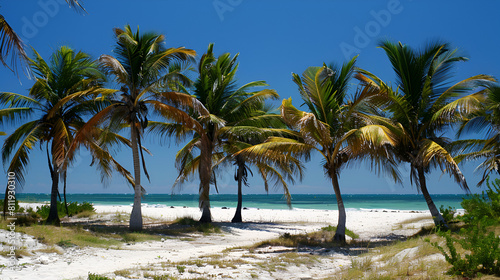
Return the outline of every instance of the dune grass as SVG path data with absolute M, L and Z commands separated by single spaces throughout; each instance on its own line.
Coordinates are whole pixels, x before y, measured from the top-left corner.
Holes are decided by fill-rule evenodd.
M 201 223 L 197 221 L 190 217 L 183 217 L 175 220 L 172 224 L 172 225 L 183 226 L 187 226 L 185 227 L 184 228 L 184 232 L 200 232 L 204 234 L 218 233 L 222 233 L 220 227 L 212 223 Z
M 348 280 L 353 279 L 455 279 L 444 274 L 449 267 L 444 259 L 438 250 L 431 245 L 430 242 L 443 242 L 443 239 L 435 234 L 430 235 L 419 236 L 403 241 L 396 241 L 389 245 L 377 247 L 372 249 L 367 253 L 358 256 L 351 259 L 351 265 L 340 271 L 335 275 L 331 275 L 325 279 L 344 279 Z
M 248 248 L 252 251 L 258 248 L 268 246 L 276 246 L 293 247 L 304 246 L 321 247 L 328 248 L 337 246 L 340 244 L 333 242 L 333 238 L 335 234 L 336 227 L 332 226 L 327 226 L 329 227 L 324 227 L 319 231 L 303 234 L 293 235 L 286 233 L 277 238 L 260 242 L 253 245 Z M 346 229 L 346 235 L 354 239 L 359 237 L 358 235 L 350 230 Z

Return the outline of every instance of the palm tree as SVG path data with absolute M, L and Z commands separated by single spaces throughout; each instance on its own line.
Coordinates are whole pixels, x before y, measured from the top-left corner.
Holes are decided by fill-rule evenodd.
M 387 158 L 386 146 L 395 144 L 389 129 L 380 123 L 387 123 L 385 119 L 375 116 L 377 110 L 376 106 L 379 98 L 378 91 L 368 89 L 357 91 L 352 100 L 348 99 L 348 86 L 354 70 L 355 58 L 339 68 L 333 66 L 309 67 L 301 76 L 293 73 L 293 80 L 298 86 L 303 101 L 308 108 L 309 112 L 299 110 L 292 105 L 291 99 L 282 100 L 281 115 L 287 125 L 296 129 L 301 135 L 301 139 L 294 139 L 278 137 L 271 137 L 266 142 L 244 150 L 238 154 L 251 155 L 256 158 L 271 160 L 278 162 L 287 162 L 292 155 L 308 160 L 312 150 L 316 151 L 324 157 L 323 166 L 325 173 L 331 180 L 336 197 L 339 211 L 338 224 L 334 240 L 345 243 L 345 232 L 346 214 L 338 180 L 342 169 L 355 160 L 372 159 L 372 166 L 377 170 L 386 168 L 395 179 L 399 178 L 393 167 L 393 162 Z
M 484 133 L 486 139 L 476 139 L 458 140 L 453 143 L 453 147 L 457 155 L 454 159 L 458 164 L 466 160 L 472 160 L 485 159 L 477 168 L 483 170 L 483 175 L 478 185 L 482 184 L 492 172 L 496 172 L 500 175 L 500 86 L 496 85 L 492 85 L 487 87 L 484 91 L 469 95 L 449 104 L 448 108 L 450 112 L 458 111 L 464 116 L 457 136 L 460 136 L 464 133 L 471 132 Z
M 20 185 L 24 182 L 25 169 L 29 162 L 29 154 L 35 145 L 46 146 L 47 159 L 52 182 L 50 212 L 46 223 L 59 224 L 59 218 L 57 212 L 57 196 L 59 192 L 59 178 L 67 178 L 63 166 L 74 132 L 84 124 L 83 116 L 92 112 L 99 103 L 93 100 L 98 94 L 105 94 L 110 91 L 100 88 L 104 80 L 104 74 L 98 70 L 97 64 L 91 60 L 90 56 L 82 52 L 76 52 L 67 47 L 61 47 L 53 54 L 49 64 L 34 50 L 35 58 L 29 60 L 30 67 L 35 74 L 36 81 L 31 88 L 28 96 L 5 92 L 0 93 L 0 102 L 11 105 L 7 110 L 17 111 L 21 118 L 25 118 L 37 113 L 36 118 L 21 125 L 5 140 L 2 150 L 2 157 L 4 164 L 9 164 L 8 171 L 16 173 L 16 179 Z M 96 147 L 103 155 L 107 153 L 98 146 Z
M 411 181 L 423 195 L 436 224 L 446 224 L 430 196 L 426 182 L 426 175 L 434 167 L 439 167 L 453 177 L 462 189 L 469 191 L 465 178 L 447 148 L 451 141 L 442 135 L 450 125 L 460 120 L 456 112 L 449 111 L 446 106 L 463 92 L 469 91 L 485 82 L 494 80 L 491 76 L 481 75 L 474 76 L 450 86 L 451 71 L 456 62 L 464 61 L 467 59 L 457 55 L 456 50 L 451 50 L 448 44 L 438 42 L 430 43 L 419 51 L 402 44 L 385 41 L 380 44 L 390 61 L 396 75 L 396 84 L 394 89 L 369 72 L 361 69 L 358 78 L 368 87 L 377 89 L 387 93 L 389 103 L 386 107 L 388 116 L 395 122 L 399 124 L 398 145 L 391 151 L 399 160 L 410 165 L 410 175 Z
M 101 124 L 105 124 L 114 131 L 118 131 L 124 128 L 130 128 L 130 138 L 132 151 L 134 171 L 134 202 L 130 220 L 130 230 L 142 230 L 141 196 L 144 190 L 141 185 L 141 173 L 140 160 L 142 162 L 144 172 L 149 180 L 141 147 L 141 140 L 143 132 L 148 124 L 148 116 L 150 111 L 189 126 L 185 120 L 189 121 L 188 116 L 182 111 L 163 102 L 172 102 L 181 105 L 192 105 L 193 98 L 187 95 L 169 91 L 168 80 L 173 77 L 168 73 L 171 63 L 187 61 L 195 55 L 195 51 L 183 47 L 177 48 L 166 48 L 164 44 L 165 39 L 163 35 L 152 33 L 140 34 L 139 29 L 134 33 L 128 24 L 124 30 L 118 28 L 114 29 L 117 42 L 114 52 L 117 56 L 102 55 L 99 60 L 107 73 L 113 76 L 117 84 L 121 86 L 119 95 L 109 96 L 110 104 L 90 119 L 75 137 L 75 144 L 81 141 Z
M 0 14 L 0 62 L 6 67 L 14 71 L 15 71 L 18 60 L 22 62 L 30 60 L 29 59 L 25 51 L 23 43 L 21 39 L 7 22 L 4 17 L 4 16 Z M 86 12 L 81 3 L 77 0 L 65 0 L 71 8 L 74 8 L 78 11 Z M 10 53 L 14 54 L 13 55 L 10 64 L 12 68 L 10 68 L 6 60 Z
M 237 223 L 242 222 L 242 205 L 243 201 L 242 192 L 242 184 L 249 186 L 248 181 L 248 174 L 254 175 L 250 169 L 251 165 L 256 167 L 258 172 L 263 179 L 266 192 L 269 192 L 269 182 L 274 180 L 274 186 L 277 188 L 281 187 L 289 207 L 291 207 L 291 196 L 286 181 L 294 182 L 294 175 L 299 175 L 301 180 L 303 166 L 299 160 L 292 158 L 286 162 L 279 163 L 270 161 L 256 160 L 250 157 L 247 158 L 242 155 L 235 154 L 244 149 L 263 142 L 270 136 L 293 137 L 298 137 L 294 131 L 288 130 L 282 120 L 280 115 L 271 113 L 271 108 L 267 108 L 263 100 L 256 104 L 253 113 L 247 118 L 237 121 L 233 126 L 226 128 L 223 134 L 228 139 L 223 142 L 223 149 L 226 155 L 216 166 L 227 161 L 233 163 L 236 167 L 234 178 L 238 185 L 238 199 L 235 214 L 230 222 Z
M 231 58 L 229 53 L 222 54 L 217 59 L 213 54 L 213 44 L 210 44 L 207 51 L 201 58 L 198 65 L 199 76 L 194 85 L 194 95 L 199 102 L 197 109 L 190 112 L 193 125 L 189 127 L 180 124 L 158 123 L 152 124 L 151 130 L 163 135 L 174 135 L 181 138 L 191 133 L 194 137 L 176 154 L 176 166 L 179 171 L 179 175 L 173 186 L 180 186 L 198 170 L 200 185 L 199 190 L 200 194 L 199 206 L 202 211 L 200 222 L 211 222 L 210 203 L 210 184 L 216 185 L 216 179 L 214 167 L 224 156 L 221 143 L 229 136 L 224 134 L 234 125 L 238 125 L 239 121 L 249 118 L 262 101 L 269 98 L 278 98 L 277 93 L 273 90 L 266 89 L 254 92 L 249 92 L 253 87 L 268 86 L 264 81 L 251 82 L 239 88 L 236 87 L 235 76 L 238 66 L 236 62 L 238 54 Z

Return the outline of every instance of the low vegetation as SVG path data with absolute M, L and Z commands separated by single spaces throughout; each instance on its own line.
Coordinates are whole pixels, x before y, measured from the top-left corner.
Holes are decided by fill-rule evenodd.
M 276 246 L 293 247 L 306 246 L 330 248 L 340 245 L 340 243 L 333 240 L 336 232 L 336 227 L 332 226 L 324 227 L 319 231 L 310 233 L 293 235 L 286 233 L 282 234 L 279 238 L 263 241 L 253 245 L 250 248 L 251 251 L 261 247 L 268 246 Z M 354 239 L 360 237 L 350 230 L 346 228 L 346 235 Z
M 190 217 L 182 217 L 184 218 L 179 218 L 174 221 L 172 225 L 184 226 L 185 231 L 183 232 L 200 232 L 204 234 L 221 233 L 221 231 L 220 227 L 212 223 L 201 223 L 197 221 L 196 221 Z
M 87 280 L 113 280 L 113 279 L 100 275 L 91 273 L 89 273 L 88 276 Z
M 453 266 L 447 272 L 448 274 L 466 277 L 473 277 L 485 275 L 493 275 L 500 276 L 500 238 L 497 233 L 500 223 L 500 180 L 497 179 L 491 183 L 487 182 L 487 190 L 480 195 L 476 194 L 470 196 L 461 203 L 465 211 L 464 215 L 456 218 L 466 224 L 458 232 L 447 231 L 438 234 L 446 239 L 445 245 L 442 246 L 436 242 L 432 243 L 444 256 L 447 262 Z
M 90 215 L 90 213 L 95 213 L 95 210 L 92 204 L 88 202 L 79 203 L 77 202 L 70 202 L 67 204 L 68 210 L 68 216 L 73 216 L 77 215 L 81 213 L 86 213 L 86 215 Z M 35 212 L 40 215 L 41 218 L 46 219 L 49 215 L 50 205 L 43 205 L 36 208 Z M 57 201 L 57 208 L 59 217 L 63 217 L 66 216 L 66 210 L 65 206 L 63 202 Z

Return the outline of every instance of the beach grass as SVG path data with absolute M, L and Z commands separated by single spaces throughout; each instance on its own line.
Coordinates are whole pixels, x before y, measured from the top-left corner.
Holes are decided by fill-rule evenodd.
M 270 246 L 299 247 L 297 246 L 317 246 L 321 247 L 326 248 L 334 247 L 340 245 L 333 241 L 334 235 L 335 235 L 336 227 L 332 226 L 328 226 L 323 228 L 319 231 L 311 232 L 312 233 L 294 235 L 287 233 L 283 234 L 279 237 L 274 239 L 263 241 L 255 244 L 249 247 L 251 251 L 261 247 Z M 359 237 L 356 233 L 346 228 L 346 235 L 354 239 Z
M 80 226 L 71 226 L 67 227 L 63 226 L 39 225 L 34 225 L 30 226 L 18 227 L 18 231 L 32 236 L 40 242 L 50 246 L 56 245 L 70 247 L 68 246 L 91 247 L 99 247 L 103 248 L 118 247 L 122 244 L 118 236 L 111 234 L 101 234 L 89 231 L 84 229 Z
M 185 227 L 184 228 L 184 232 L 200 232 L 204 234 L 218 233 L 222 233 L 220 227 L 215 224 L 211 223 L 201 223 L 197 221 L 190 217 L 183 217 L 175 220 L 172 224 L 172 225 L 177 226 L 187 226 Z
M 443 242 L 444 239 L 434 234 L 424 236 L 412 238 L 405 241 L 396 241 L 389 245 L 377 247 L 372 249 L 368 252 L 352 258 L 351 265 L 343 269 L 337 274 L 326 279 L 344 279 L 348 280 L 353 279 L 455 279 L 445 274 L 449 266 L 439 251 L 430 244 L 430 242 Z
M 70 247 L 74 246 L 121 249 L 122 245 L 150 241 L 157 241 L 164 240 L 176 237 L 188 240 L 194 240 L 193 234 L 200 233 L 204 235 L 221 232 L 220 227 L 214 224 L 206 224 L 200 223 L 190 218 L 184 218 L 173 222 L 168 222 L 156 220 L 154 225 L 149 226 L 140 232 L 130 232 L 124 220 L 127 216 L 123 213 L 118 212 L 105 219 L 106 215 L 96 214 L 94 212 L 87 211 L 77 214 L 81 218 L 90 218 L 83 221 L 63 221 L 62 226 L 43 225 L 39 216 L 34 216 L 27 214 L 22 214 L 17 217 L 16 224 L 16 231 L 32 236 L 40 242 L 49 247 L 42 249 L 43 250 L 52 251 L 56 250 L 54 246 L 65 247 Z M 2 220 L 0 223 L 0 229 L 7 230 L 8 221 Z M 24 251 L 19 251 L 20 255 Z
M 88 276 L 87 280 L 114 280 L 108 277 L 97 274 L 89 273 Z

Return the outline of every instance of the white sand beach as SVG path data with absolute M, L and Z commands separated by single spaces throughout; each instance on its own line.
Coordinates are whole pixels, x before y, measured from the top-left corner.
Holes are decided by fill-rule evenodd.
M 0 265 L 4 265 L 0 273 L 0 279 L 87 279 L 88 272 L 112 276 L 116 279 L 147 279 L 144 273 L 133 277 L 114 276 L 113 272 L 120 270 L 142 271 L 146 268 L 158 267 L 160 263 L 168 262 L 173 263 L 198 259 L 203 256 L 218 254 L 229 248 L 248 246 L 258 242 L 278 237 L 285 233 L 296 234 L 316 231 L 325 226 L 336 224 L 337 211 L 329 210 L 307 210 L 301 209 L 285 210 L 247 209 L 243 210 L 244 223 L 238 224 L 228 223 L 234 214 L 235 208 L 222 209 L 213 207 L 212 214 L 215 223 L 220 227 L 222 232 L 207 235 L 199 234 L 191 234 L 189 238 L 166 237 L 160 241 L 151 241 L 127 244 L 117 249 L 84 247 L 56 248 L 58 252 L 51 253 L 35 252 L 30 256 L 25 256 L 19 259 L 19 265 L 13 270 L 8 267 L 8 259 L 0 256 Z M 430 213 L 421 211 L 373 210 L 347 211 L 347 228 L 358 234 L 361 240 L 375 240 L 392 236 L 408 236 L 414 234 L 425 224 L 432 223 Z M 283 275 L 283 279 L 315 279 L 320 275 L 331 273 L 350 263 L 350 256 L 333 251 L 313 269 L 305 269 L 289 268 Z M 149 206 L 144 206 L 142 210 L 143 216 L 152 218 L 156 222 L 172 221 L 181 217 L 199 218 L 201 214 L 199 209 L 178 207 L 173 208 Z M 251 265 L 243 265 L 236 270 L 223 272 L 214 265 L 199 268 L 197 273 L 203 273 L 199 276 L 208 276 L 212 279 L 221 279 L 227 276 L 237 279 L 252 279 L 257 275 L 261 279 L 276 279 L 276 275 L 254 273 Z M 121 212 L 124 218 L 128 217 L 131 210 L 131 206 L 101 206 L 97 205 L 96 209 L 102 219 Z M 17 240 L 23 239 L 22 247 L 35 251 L 46 246 L 28 236 L 18 234 Z M 9 245 L 6 230 L 1 230 L 0 237 L 5 251 Z M 186 279 L 188 273 L 173 270 L 168 273 L 179 279 Z M 244 253 L 233 250 L 229 257 L 239 258 Z M 419 220 L 414 223 L 401 225 L 402 222 L 410 219 Z M 272 252 L 277 248 L 264 248 Z M 23 204 L 23 207 L 36 206 Z M 416 219 L 425 216 L 429 219 Z M 236 273 L 232 276 L 227 274 Z

